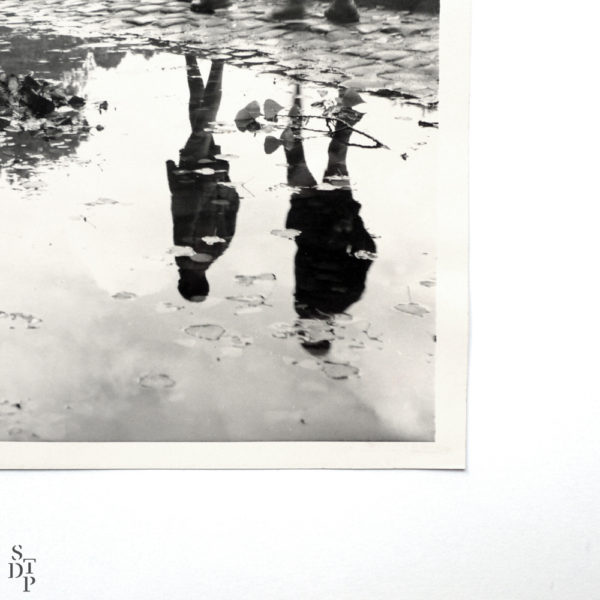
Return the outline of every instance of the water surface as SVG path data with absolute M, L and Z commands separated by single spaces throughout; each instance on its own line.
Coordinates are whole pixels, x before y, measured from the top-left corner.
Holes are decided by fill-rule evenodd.
M 35 131 L 0 131 L 0 267 L 3 283 L 0 298 L 0 440 L 86 441 L 431 440 L 434 435 L 436 129 L 419 127 L 419 120 L 436 121 L 435 115 L 421 107 L 363 94 L 365 103 L 353 107 L 365 115 L 353 126 L 388 146 L 371 150 L 344 143 L 372 145 L 371 139 L 352 133 L 349 140 L 328 136 L 324 119 L 306 122 L 301 141 L 276 142 L 294 122 L 283 115 L 300 99 L 303 113 L 318 115 L 338 97 L 337 88 L 295 82 L 277 73 L 258 73 L 244 66 L 147 47 L 122 47 L 55 35 L 29 39 L 5 35 L 0 51 L 0 65 L 7 71 L 60 80 L 88 100 L 83 113 L 90 127 L 46 137 Z M 255 99 L 261 108 L 267 98 L 283 107 L 276 124 L 259 117 L 260 131 L 240 131 L 234 120 L 239 111 Z M 210 91 L 210 76 L 223 83 L 220 98 Z M 341 168 L 345 145 L 347 174 Z

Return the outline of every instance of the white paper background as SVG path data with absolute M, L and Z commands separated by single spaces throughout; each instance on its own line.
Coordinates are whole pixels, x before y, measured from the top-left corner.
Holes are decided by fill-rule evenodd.
M 472 333 L 467 472 L 228 472 L 0 473 L 0 599 L 24 597 L 7 575 L 11 545 L 22 544 L 28 556 L 37 557 L 37 585 L 30 597 L 47 600 L 228 599 L 398 599 L 423 600 L 567 598 L 587 600 L 600 596 L 599 424 L 598 361 L 598 135 L 595 82 L 599 9 L 591 2 L 569 5 L 539 0 L 514 4 L 474 0 L 472 108 Z

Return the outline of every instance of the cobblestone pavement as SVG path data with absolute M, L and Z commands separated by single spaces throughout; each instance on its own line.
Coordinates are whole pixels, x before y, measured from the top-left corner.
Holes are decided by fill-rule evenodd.
M 263 0 L 241 0 L 229 9 L 219 10 L 214 16 L 190 12 L 189 3 L 178 0 L 46 0 L 3 0 L 0 10 L 0 22 L 12 27 L 44 29 L 49 26 L 56 32 L 90 36 L 99 35 L 123 38 L 134 37 L 193 49 L 210 57 L 221 56 L 234 64 L 251 66 L 261 72 L 282 72 L 291 77 L 321 83 L 340 84 L 385 95 L 403 97 L 421 104 L 433 106 L 437 103 L 439 18 L 435 16 L 376 8 L 360 8 L 361 22 L 353 25 L 333 25 L 322 16 L 326 3 L 312 2 L 306 18 L 300 21 L 275 22 L 268 18 L 274 4 Z

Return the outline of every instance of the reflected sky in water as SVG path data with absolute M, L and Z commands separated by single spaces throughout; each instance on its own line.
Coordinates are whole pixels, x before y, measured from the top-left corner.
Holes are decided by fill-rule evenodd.
M 301 99 L 305 113 L 322 114 L 314 104 L 336 98 L 337 90 L 306 84 L 301 87 L 279 75 L 260 75 L 216 61 L 168 53 L 113 53 L 63 41 L 62 61 L 40 64 L 48 72 L 39 76 L 74 81 L 88 100 L 84 113 L 91 127 L 87 135 L 53 145 L 26 132 L 0 134 L 0 266 L 4 282 L 0 299 L 0 439 L 120 441 L 131 440 L 431 440 L 434 432 L 433 389 L 435 343 L 435 214 L 436 130 L 418 127 L 419 119 L 436 120 L 420 108 L 365 95 L 354 127 L 383 141 L 390 149 L 369 150 L 346 145 L 360 139 L 341 128 L 330 136 L 301 130 L 284 116 L 256 131 L 239 131 L 233 117 L 252 100 L 275 99 L 286 111 Z M 265 137 L 278 138 L 288 129 L 287 143 L 266 154 Z M 0 65 L 6 69 L 6 53 L 0 53 Z

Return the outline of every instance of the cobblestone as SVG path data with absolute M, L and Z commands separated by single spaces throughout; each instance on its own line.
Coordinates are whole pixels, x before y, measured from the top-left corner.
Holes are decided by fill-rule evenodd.
M 353 86 L 361 89 L 391 92 L 424 104 L 437 103 L 438 71 L 438 37 L 439 21 L 437 16 L 370 8 L 361 9 L 361 23 L 349 26 L 335 25 L 326 21 L 322 14 L 327 4 L 318 2 L 311 5 L 308 16 L 302 21 L 273 22 L 268 18 L 274 3 L 263 0 L 241 0 L 235 5 L 211 15 L 193 13 L 186 2 L 179 0 L 101 0 L 91 3 L 84 0 L 46 0 L 43 6 L 36 0 L 2 0 L 0 15 L 8 26 L 43 29 L 49 26 L 55 31 L 83 36 L 122 36 L 181 46 L 191 46 L 201 54 L 220 54 L 259 70 L 276 66 L 292 77 Z

